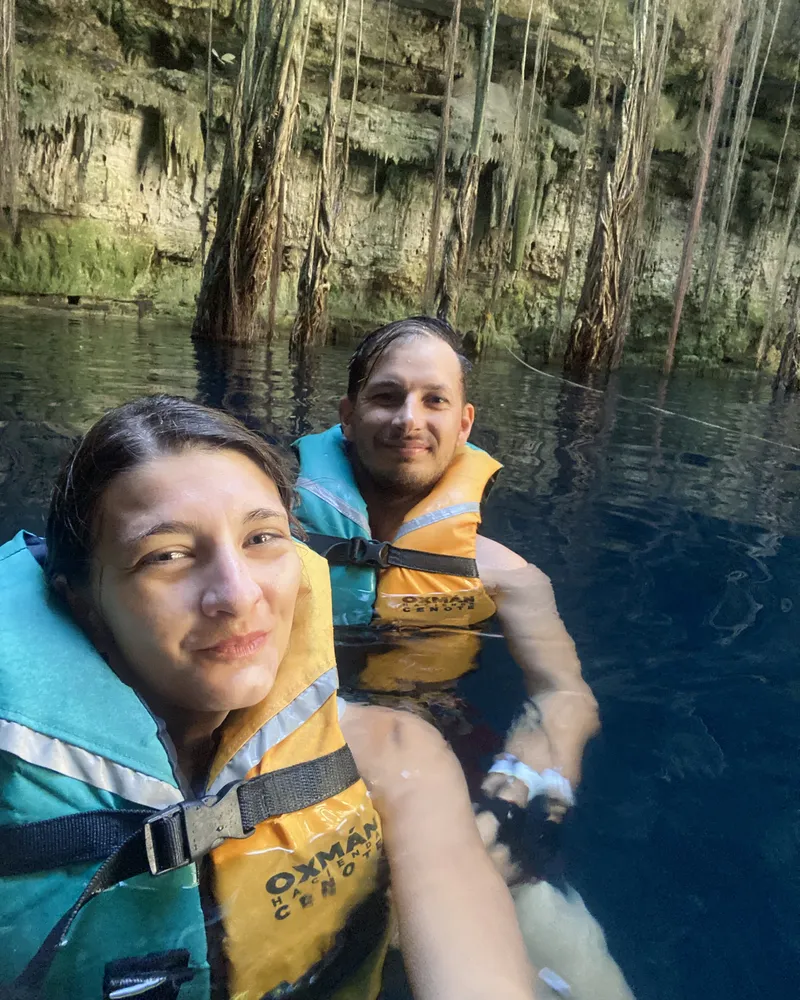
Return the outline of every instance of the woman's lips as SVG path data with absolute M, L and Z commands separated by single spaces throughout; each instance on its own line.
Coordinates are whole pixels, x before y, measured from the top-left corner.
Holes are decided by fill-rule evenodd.
M 270 633 L 263 631 L 255 631 L 245 635 L 231 637 L 220 642 L 213 646 L 200 649 L 201 653 L 212 656 L 217 659 L 232 661 L 250 656 L 263 646 Z

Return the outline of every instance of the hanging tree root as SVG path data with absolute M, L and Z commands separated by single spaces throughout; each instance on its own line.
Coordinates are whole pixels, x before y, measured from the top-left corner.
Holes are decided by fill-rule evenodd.
M 716 143 L 721 107 L 741 16 L 742 0 L 733 0 L 725 9 L 720 29 L 718 48 L 715 54 L 711 91 L 711 103 L 704 133 L 699 139 L 701 155 L 695 180 L 694 191 L 689 223 L 685 234 L 683 250 L 676 284 L 675 303 L 665 359 L 664 371 L 668 376 L 672 369 L 683 306 L 690 281 L 695 240 L 700 226 L 712 153 Z M 700 130 L 700 121 L 698 121 L 698 134 Z
M 794 284 L 792 299 L 790 321 L 783 347 L 779 368 L 774 380 L 773 389 L 793 392 L 800 391 L 800 278 Z
M 286 167 L 296 122 L 306 40 L 310 24 L 307 0 L 249 0 L 246 12 L 245 41 L 231 114 L 231 121 L 221 175 L 217 228 L 204 270 L 193 331 L 194 336 L 218 341 L 253 342 L 263 333 L 257 312 L 270 275 Z
M 435 272 L 441 217 L 441 210 L 446 179 L 446 167 L 454 75 L 461 11 L 461 0 L 455 0 L 450 23 L 445 64 L 445 88 L 437 153 L 433 200 L 431 212 L 425 286 L 423 296 L 423 310 L 427 312 L 431 309 L 434 293 Z
M 494 45 L 500 0 L 485 0 L 483 28 L 470 147 L 463 165 L 452 222 L 446 242 L 436 295 L 438 317 L 455 323 L 461 287 L 467 272 L 479 183 L 485 106 L 493 68 Z
M 608 7 L 608 0 L 603 0 L 600 19 L 594 41 L 589 103 L 581 149 L 578 182 L 572 196 L 567 245 L 564 258 L 557 309 L 557 318 L 550 337 L 548 357 L 552 356 L 555 346 L 555 341 L 562 328 L 564 306 L 572 263 L 578 219 L 580 212 L 585 182 L 589 149 L 593 138 L 594 112 L 597 94 L 597 81 Z
M 582 373 L 605 366 L 612 368 L 619 364 L 628 327 L 633 286 L 640 255 L 639 247 L 642 212 L 658 110 L 658 95 L 662 83 L 672 17 L 672 3 L 659 0 L 638 0 L 634 14 L 633 60 L 622 110 L 622 120 L 615 161 L 604 182 L 580 300 L 572 325 L 565 360 L 566 370 Z M 659 38 L 659 22 L 666 37 Z
M 341 154 L 337 139 L 338 113 L 347 25 L 348 0 L 339 0 L 333 58 L 329 83 L 329 92 L 322 132 L 322 149 L 315 210 L 308 244 L 299 274 L 297 295 L 298 307 L 290 338 L 290 350 L 294 356 L 301 354 L 307 347 L 324 342 L 328 329 L 328 298 L 330 290 L 329 270 L 332 257 L 334 233 L 347 181 L 349 163 L 350 131 L 356 103 L 363 32 L 363 0 L 360 5 L 352 95 Z
M 715 288 L 716 278 L 721 260 L 726 250 L 729 226 L 741 172 L 741 165 L 746 154 L 749 124 L 752 119 L 749 109 L 758 56 L 760 50 L 766 11 L 766 0 L 757 0 L 758 4 L 755 24 L 746 57 L 744 75 L 739 89 L 731 136 L 731 140 L 723 178 L 716 238 L 709 265 L 702 306 L 704 315 L 707 311 Z
M 19 149 L 19 113 L 15 61 L 16 39 L 15 14 L 15 0 L 0 0 L 0 211 L 7 210 L 14 229 L 17 224 L 17 197 L 16 193 Z
M 502 278 L 505 270 L 506 250 L 506 239 L 511 220 L 514 196 L 521 167 L 523 146 L 520 140 L 520 129 L 523 109 L 528 48 L 534 0 L 530 0 L 526 23 L 520 71 L 519 86 L 514 117 L 510 163 L 507 165 L 503 179 L 503 195 L 501 207 L 499 232 L 497 236 L 490 303 L 489 310 L 485 311 L 481 321 L 478 338 L 478 351 L 482 350 L 489 345 L 489 320 L 495 313 L 501 290 Z M 531 85 L 535 88 L 535 77 Z

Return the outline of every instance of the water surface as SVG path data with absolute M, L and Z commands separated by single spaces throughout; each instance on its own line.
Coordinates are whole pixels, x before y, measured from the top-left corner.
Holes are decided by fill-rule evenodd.
M 506 464 L 489 504 L 484 530 L 542 567 L 552 577 L 561 610 L 600 703 L 604 730 L 587 751 L 580 801 L 568 824 L 569 876 L 599 918 L 639 1000 L 727 1000 L 796 997 L 800 992 L 800 675 L 797 656 L 800 565 L 800 412 L 797 401 L 772 403 L 768 382 L 733 376 L 713 379 L 678 374 L 666 390 L 655 373 L 637 370 L 614 379 L 604 394 L 590 392 L 535 374 L 507 355 L 480 364 L 472 388 L 478 416 L 474 438 Z M 347 348 L 330 347 L 300 369 L 289 364 L 285 344 L 248 350 L 194 347 L 184 326 L 10 311 L 0 314 L 0 531 L 4 540 L 21 526 L 41 531 L 51 477 L 73 434 L 110 407 L 142 392 L 175 391 L 224 408 L 280 441 L 330 425 L 345 381 Z M 505 725 L 520 693 L 518 673 L 498 643 L 484 651 L 481 668 L 463 684 L 477 718 L 495 730 Z M 649 401 L 666 414 L 629 400 Z

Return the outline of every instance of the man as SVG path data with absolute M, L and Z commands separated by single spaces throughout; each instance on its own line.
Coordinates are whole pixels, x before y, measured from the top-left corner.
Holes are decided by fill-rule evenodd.
M 424 624 L 416 661 L 426 663 L 418 680 L 448 680 L 469 669 L 476 635 L 463 629 L 497 613 L 512 654 L 522 669 L 529 700 L 522 718 L 509 735 L 506 751 L 484 783 L 486 794 L 525 806 L 531 798 L 544 792 L 552 813 L 561 813 L 571 804 L 585 744 L 598 728 L 597 704 L 582 675 L 575 648 L 557 612 L 551 584 L 545 574 L 506 547 L 477 533 L 482 498 L 500 466 L 488 455 L 468 445 L 475 409 L 466 399 L 465 376 L 470 364 L 460 353 L 459 337 L 446 323 L 424 316 L 390 323 L 365 337 L 351 359 L 347 395 L 340 402 L 341 426 L 296 442 L 301 464 L 298 488 L 302 501 L 298 514 L 314 546 L 330 558 L 336 623 Z M 415 646 L 411 642 L 393 662 L 394 672 L 415 670 Z M 367 669 L 376 677 L 385 666 L 379 659 Z M 499 823 L 503 812 L 494 809 Z
M 529 699 L 482 787 L 477 809 L 479 829 L 497 864 L 515 888 L 518 916 L 532 963 L 541 970 L 536 997 L 572 996 L 574 1000 L 634 1000 L 621 972 L 609 954 L 602 931 L 578 895 L 556 877 L 560 892 L 549 883 L 557 824 L 573 800 L 585 744 L 598 728 L 597 704 L 582 675 L 575 648 L 559 616 L 548 577 L 502 544 L 478 534 L 481 503 L 501 465 L 468 443 L 475 412 L 466 395 L 467 360 L 461 355 L 459 337 L 447 324 L 424 316 L 391 323 L 366 336 L 350 359 L 348 393 L 340 402 L 340 425 L 295 442 L 300 461 L 298 517 L 309 534 L 309 543 L 330 559 L 335 623 L 339 625 L 377 625 L 387 648 L 370 656 L 359 685 L 373 691 L 411 690 L 424 699 L 431 686 L 442 689 L 471 668 L 480 638 L 471 628 L 496 613 L 512 654 L 522 670 Z

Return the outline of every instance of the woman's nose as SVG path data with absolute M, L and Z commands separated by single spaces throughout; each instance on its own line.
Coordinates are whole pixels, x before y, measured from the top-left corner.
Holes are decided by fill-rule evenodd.
M 227 550 L 218 552 L 209 568 L 209 574 L 201 599 L 201 606 L 203 613 L 209 616 L 223 614 L 239 617 L 245 616 L 259 600 L 262 593 L 261 588 L 250 572 L 245 558 L 240 552 Z

